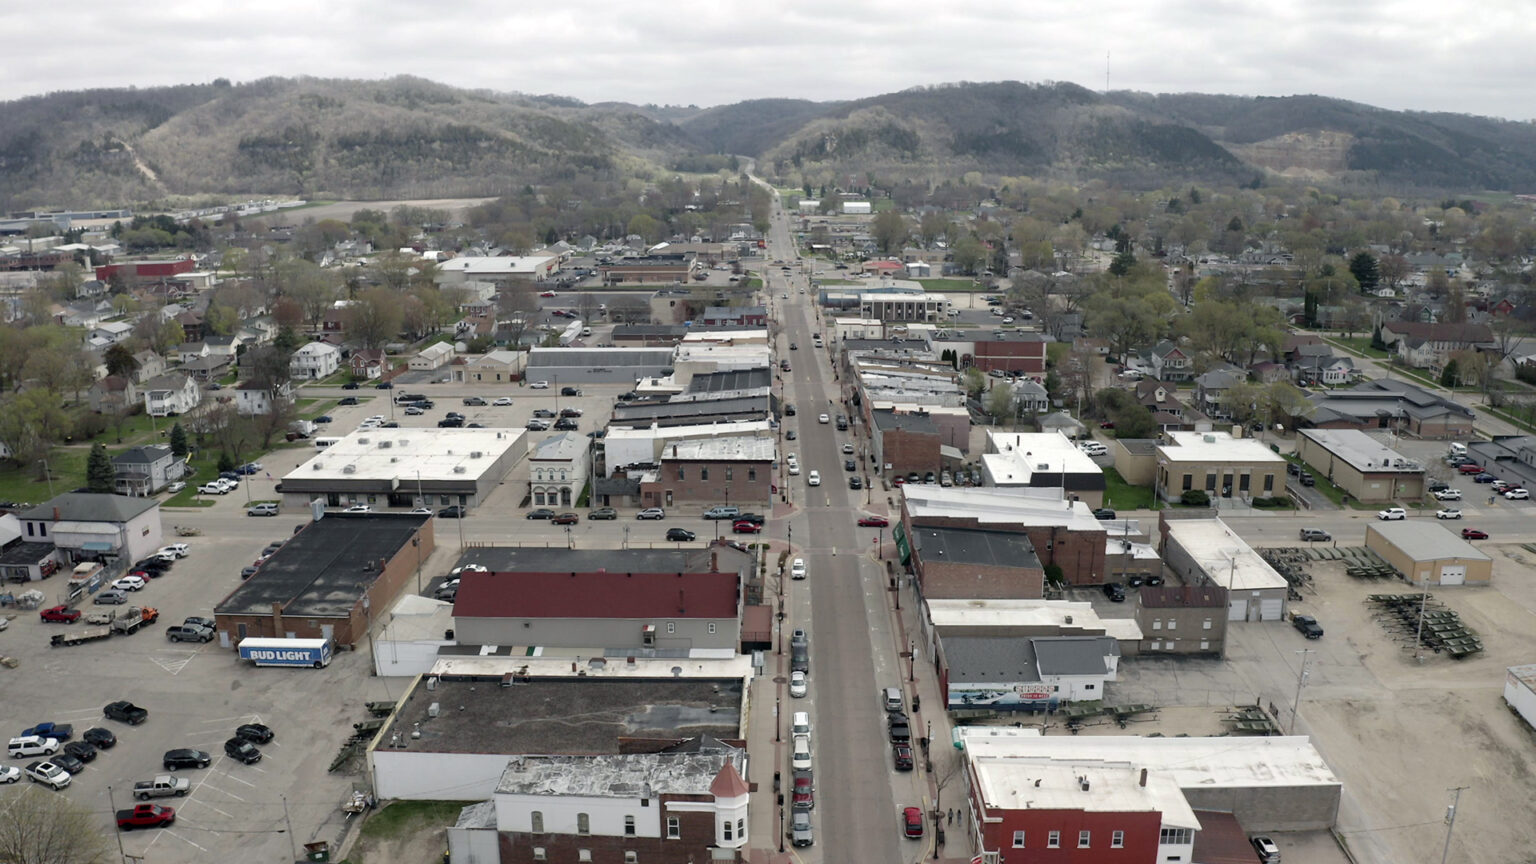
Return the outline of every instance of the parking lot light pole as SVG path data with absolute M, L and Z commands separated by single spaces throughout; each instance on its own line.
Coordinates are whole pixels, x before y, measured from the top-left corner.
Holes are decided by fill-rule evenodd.
M 1292 713 L 1287 734 L 1293 733 L 1296 721 L 1302 687 L 1309 677 L 1308 665 L 1312 649 L 1301 649 L 1295 652 L 1302 655 L 1302 661 L 1298 676 L 1297 686 L 1293 703 Z

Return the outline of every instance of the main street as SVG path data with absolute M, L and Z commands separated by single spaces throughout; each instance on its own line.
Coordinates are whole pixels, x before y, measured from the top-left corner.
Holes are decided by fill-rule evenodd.
M 897 656 L 895 628 L 881 566 L 871 554 L 878 530 L 855 525 L 872 493 L 849 490 L 843 445 L 851 442 L 859 454 L 867 453 L 857 424 L 845 433 L 818 421 L 818 414 L 847 414 L 831 364 L 832 335 L 819 324 L 810 280 L 796 255 L 784 212 L 775 206 L 766 257 L 783 261 L 792 269 L 786 274 L 779 265 L 765 266 L 763 291 L 778 326 L 776 357 L 790 361 L 792 371 L 784 374 L 783 401 L 797 405 L 797 416 L 785 419 L 785 429 L 797 429 L 798 441 L 780 441 L 784 452 L 798 452 L 802 474 L 783 477 L 796 513 L 772 527 L 793 545 L 791 556 L 806 559 L 808 579 L 789 583 L 786 629 L 805 628 L 810 636 L 810 685 L 807 699 L 781 698 L 782 714 L 810 710 L 817 794 L 814 813 L 816 845 L 799 853 L 807 861 L 917 861 L 930 846 L 901 838 L 899 819 L 902 806 L 922 805 L 921 772 L 895 773 L 877 689 L 902 684 L 904 666 Z M 777 766 L 788 782 L 789 716 L 780 716 L 785 743 Z M 806 482 L 813 470 L 821 473 L 822 485 L 813 488 Z M 828 350 L 815 349 L 813 333 L 824 334 Z M 877 512 L 887 512 L 884 492 L 878 492 Z M 857 476 L 868 477 L 862 464 Z

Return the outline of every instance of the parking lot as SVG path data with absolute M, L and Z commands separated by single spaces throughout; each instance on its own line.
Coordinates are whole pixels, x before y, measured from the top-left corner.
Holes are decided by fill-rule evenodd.
M 131 806 L 132 783 L 163 773 L 161 754 L 174 748 L 197 748 L 213 756 L 210 768 L 178 771 L 192 782 L 189 796 L 163 801 L 178 810 L 174 827 L 125 834 L 122 839 L 127 854 L 165 862 L 292 860 L 290 847 L 317 839 L 335 842 L 344 821 L 338 807 L 360 775 L 326 771 L 352 724 L 367 717 L 364 702 L 397 697 L 400 685 L 369 677 L 363 653 L 341 653 L 327 669 L 253 668 L 215 643 L 168 643 L 164 629 L 190 615 L 212 617 L 213 606 L 238 583 L 239 566 L 252 560 L 267 543 L 290 535 L 298 517 L 251 519 L 231 506 L 200 512 L 167 512 L 164 522 L 200 525 L 202 537 L 167 537 L 165 542 L 187 541 L 191 554 L 130 598 L 130 602 L 159 609 L 160 620 L 136 633 L 72 647 L 49 648 L 49 636 L 86 625 L 42 624 L 35 612 L 7 612 L 11 624 L 0 636 L 0 652 L 19 661 L 17 668 L 0 670 L 0 715 L 11 735 L 46 719 L 74 724 L 76 739 L 90 726 L 103 726 L 118 736 L 116 747 L 101 751 L 62 794 L 90 809 L 105 833 L 113 831 L 113 809 Z M 223 746 L 239 723 L 263 722 L 277 733 L 258 764 L 244 765 L 224 755 Z M 103 719 L 102 706 L 123 698 L 148 709 L 149 719 L 138 727 Z M 63 585 L 56 576 L 38 585 L 51 598 Z

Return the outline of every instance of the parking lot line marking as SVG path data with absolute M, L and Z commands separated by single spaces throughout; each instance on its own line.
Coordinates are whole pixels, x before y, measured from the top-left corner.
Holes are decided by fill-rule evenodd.
M 224 774 L 223 776 L 229 779 L 239 782 L 252 788 L 255 788 L 255 784 L 229 774 Z M 233 794 L 231 793 L 225 792 L 225 794 Z
M 225 724 L 233 722 L 244 722 L 242 716 L 233 716 L 229 717 L 219 718 L 209 720 L 197 721 L 206 725 L 221 724 Z
M 209 852 L 208 849 L 184 837 L 169 828 L 163 830 L 159 833 L 167 833 L 188 844 L 193 846 L 203 852 Z M 224 814 L 227 816 L 230 814 Z
M 150 660 L 172 675 L 176 675 L 187 666 L 196 655 L 192 654 L 179 659 L 164 660 L 159 656 L 151 655 Z

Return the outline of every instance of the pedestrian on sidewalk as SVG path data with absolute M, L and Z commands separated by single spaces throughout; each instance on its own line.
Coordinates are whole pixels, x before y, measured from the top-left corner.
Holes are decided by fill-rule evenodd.
M 952 808 L 948 810 L 947 817 L 948 824 L 952 825 L 954 821 L 954 811 Z

